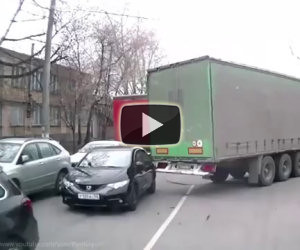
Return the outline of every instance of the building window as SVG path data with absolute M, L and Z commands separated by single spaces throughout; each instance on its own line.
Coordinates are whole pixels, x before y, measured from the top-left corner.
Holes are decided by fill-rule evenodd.
M 53 94 L 57 94 L 58 92 L 58 83 L 57 76 L 53 74 L 50 74 L 50 92 Z
M 70 91 L 74 91 L 76 88 L 76 81 L 74 80 L 70 80 L 72 81 L 69 81 L 68 85 L 67 83 L 68 88 Z
M 24 107 L 20 105 L 14 105 L 16 106 L 11 106 L 11 124 L 13 126 L 20 126 L 24 125 Z
M 33 110 L 32 117 L 32 124 L 38 126 L 40 126 L 42 121 L 42 109 L 41 105 L 35 105 Z
M 23 76 L 24 77 L 13 78 L 12 81 L 12 87 L 17 88 L 25 88 L 25 79 L 27 79 Z M 14 76 L 21 75 L 25 73 L 25 68 L 16 66 L 13 66 L 12 69 L 12 75 Z
M 50 107 L 50 125 L 53 126 L 59 126 L 60 124 L 60 108 L 58 107 Z
M 42 76 L 42 72 L 38 71 L 36 72 L 34 72 L 32 78 L 31 86 L 31 90 L 36 91 L 41 91 Z

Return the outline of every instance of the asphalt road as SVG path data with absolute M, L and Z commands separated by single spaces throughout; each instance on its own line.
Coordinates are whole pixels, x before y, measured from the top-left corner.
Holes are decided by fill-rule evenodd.
M 221 185 L 216 185 L 199 177 L 166 175 L 158 174 L 157 185 L 157 192 L 152 195 L 146 195 L 141 199 L 136 212 L 113 211 L 106 209 L 91 209 L 87 208 L 71 210 L 61 202 L 61 198 L 53 195 L 49 192 L 42 193 L 32 197 L 35 215 L 39 223 L 40 243 L 37 249 L 101 249 L 126 249 L 130 250 L 139 249 L 176 249 L 251 250 L 300 249 L 300 178 L 293 178 L 286 182 L 276 183 L 269 187 L 262 188 L 249 186 L 243 181 L 230 180 Z

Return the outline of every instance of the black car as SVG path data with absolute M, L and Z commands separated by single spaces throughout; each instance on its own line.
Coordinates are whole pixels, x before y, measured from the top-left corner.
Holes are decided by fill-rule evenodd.
M 154 193 L 156 186 L 156 176 L 155 167 L 151 158 L 144 149 L 135 147 L 115 147 L 113 148 L 108 148 L 96 149 L 86 155 L 76 167 L 67 175 L 63 181 L 63 187 L 62 192 L 63 202 L 71 207 L 76 206 L 98 206 L 121 205 L 125 206 L 130 210 L 135 210 L 136 208 L 139 196 L 145 192 Z
M 21 193 L 21 192 L 13 182 L 4 173 L 0 167 L 0 250 L 17 249 L 35 249 L 37 244 L 39 240 L 38 227 L 36 219 L 34 218 L 31 201 Z

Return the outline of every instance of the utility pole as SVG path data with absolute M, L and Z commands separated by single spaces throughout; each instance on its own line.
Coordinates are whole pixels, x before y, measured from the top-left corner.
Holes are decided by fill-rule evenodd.
M 50 117 L 49 119 L 50 111 L 50 99 L 49 94 L 50 72 L 50 66 L 51 68 L 50 62 L 51 46 L 52 34 L 54 19 L 54 13 L 56 0 L 51 0 L 50 8 L 49 12 L 48 23 L 46 39 L 45 52 L 45 56 L 43 68 L 42 83 L 43 91 L 42 98 L 43 96 L 42 114 L 43 112 L 42 137 L 44 137 L 49 138 L 50 128 Z
M 31 88 L 33 85 L 34 78 L 34 74 L 31 74 L 28 78 L 28 83 L 27 90 L 28 92 L 26 116 L 27 120 L 27 123 L 25 127 L 25 133 L 31 134 L 32 122 L 33 105 L 33 101 L 31 92 Z M 31 72 L 34 68 L 33 62 L 34 60 L 34 56 L 33 58 L 34 52 L 34 43 L 32 43 L 31 50 L 30 69 Z

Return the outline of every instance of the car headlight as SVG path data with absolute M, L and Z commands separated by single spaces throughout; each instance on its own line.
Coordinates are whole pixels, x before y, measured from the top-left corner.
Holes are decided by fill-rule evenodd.
M 126 180 L 122 181 L 114 183 L 107 184 L 107 187 L 114 188 L 112 189 L 117 189 L 122 187 L 128 184 L 129 182 L 129 180 Z
M 69 181 L 65 178 L 63 179 L 63 183 L 66 187 L 70 187 L 74 185 L 73 183 Z

